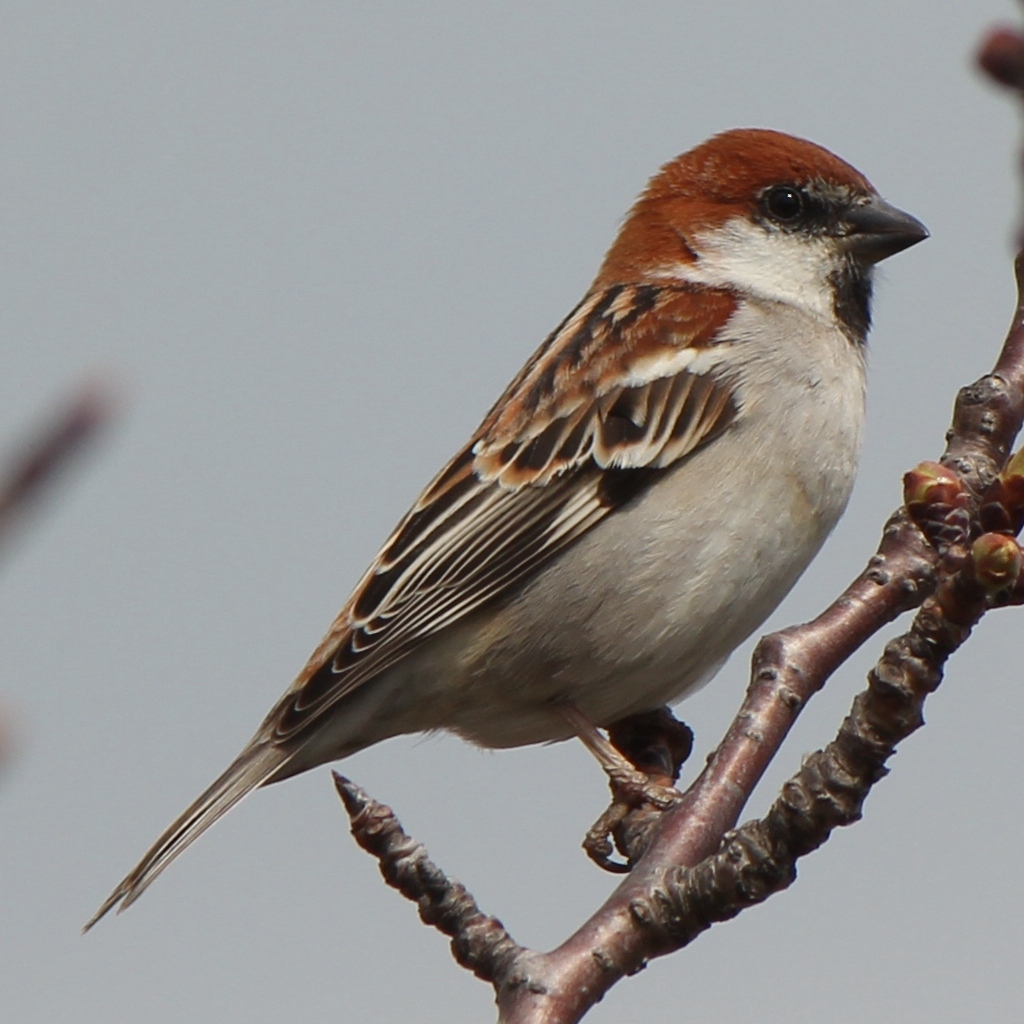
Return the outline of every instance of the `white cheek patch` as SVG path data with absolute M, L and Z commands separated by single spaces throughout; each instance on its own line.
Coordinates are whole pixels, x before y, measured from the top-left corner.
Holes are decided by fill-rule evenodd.
M 680 265 L 676 270 L 676 277 L 708 286 L 733 288 L 750 295 L 799 307 L 831 321 L 835 320 L 834 293 L 830 278 L 836 269 L 836 256 L 827 240 L 768 229 L 738 216 L 726 222 L 721 228 L 694 237 L 699 261 L 694 265 Z

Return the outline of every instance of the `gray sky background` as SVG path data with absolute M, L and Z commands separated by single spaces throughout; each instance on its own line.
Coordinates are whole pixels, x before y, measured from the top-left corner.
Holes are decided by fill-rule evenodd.
M 198 2 L 2 3 L 0 54 L 0 438 L 11 447 L 84 376 L 114 379 L 125 401 L 121 420 L 56 501 L 6 555 L 0 579 L 0 697 L 18 732 L 18 756 L 0 780 L 0 1016 L 13 1024 L 334 1021 L 491 1021 L 491 991 L 451 963 L 444 938 L 424 928 L 351 841 L 325 768 L 256 794 L 188 852 L 129 912 L 80 938 L 80 926 L 165 825 L 227 764 L 305 659 L 387 532 L 532 350 L 581 295 L 633 197 L 660 163 L 726 126 L 766 125 L 815 139 L 860 167 L 890 200 L 924 219 L 934 238 L 884 266 L 876 306 L 867 443 L 860 480 L 846 520 L 772 623 L 810 617 L 861 567 L 899 493 L 901 471 L 939 452 L 955 389 L 990 368 L 1013 307 L 1009 241 L 1016 210 L 1016 110 L 969 70 L 980 29 L 1018 10 L 1009 0 L 936 4 L 925 0 L 509 3 Z M 1006 1022 L 1019 1020 L 1024 926 L 1020 793 L 1020 612 L 989 617 L 927 707 L 928 727 L 905 745 L 858 823 L 803 863 L 797 886 L 614 989 L 590 1021 Z M 344 770 L 397 810 L 406 826 L 525 943 L 546 949 L 568 934 L 614 886 L 577 848 L 607 796 L 601 773 L 579 744 L 488 754 L 448 738 L 396 740 L 350 759 Z M 829 740 L 881 641 L 846 666 L 805 714 L 749 810 L 760 812 L 803 754 Z M 719 737 L 743 692 L 749 644 L 683 712 L 699 737 L 695 767 Z

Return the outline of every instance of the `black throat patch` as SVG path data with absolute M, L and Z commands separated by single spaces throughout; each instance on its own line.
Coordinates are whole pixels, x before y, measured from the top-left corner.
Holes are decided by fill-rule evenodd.
M 860 346 L 865 344 L 871 323 L 872 271 L 870 267 L 865 267 L 856 260 L 849 257 L 830 277 L 834 298 L 834 311 L 838 321 L 852 341 Z

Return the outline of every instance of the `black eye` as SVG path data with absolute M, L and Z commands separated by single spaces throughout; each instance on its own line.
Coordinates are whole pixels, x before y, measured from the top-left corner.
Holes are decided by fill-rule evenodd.
M 791 222 L 797 219 L 805 210 L 806 204 L 806 196 L 802 191 L 790 186 L 777 186 L 772 188 L 764 195 L 763 202 L 765 210 L 773 219 L 783 222 Z

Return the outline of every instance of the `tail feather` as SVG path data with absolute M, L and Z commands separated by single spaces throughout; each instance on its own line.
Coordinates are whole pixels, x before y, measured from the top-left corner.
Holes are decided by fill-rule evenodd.
M 283 750 L 263 742 L 256 742 L 243 751 L 224 773 L 205 790 L 181 816 L 166 830 L 134 869 L 117 887 L 82 930 L 87 931 L 117 904 L 119 912 L 132 904 L 163 870 L 195 840 L 245 796 L 280 770 L 295 755 L 295 750 Z

